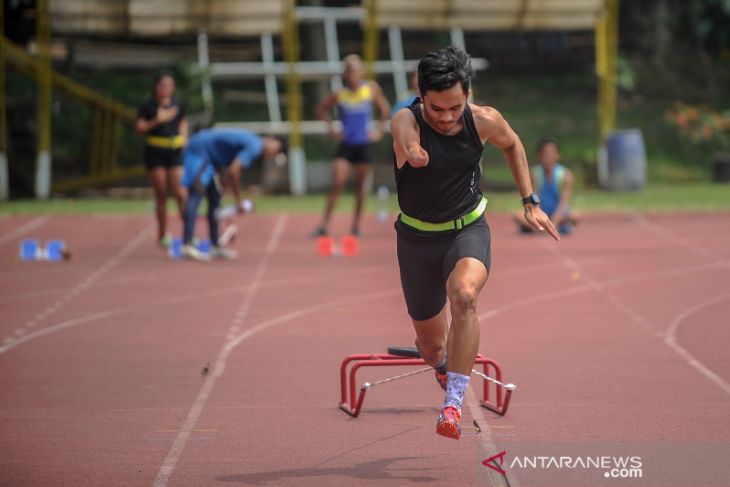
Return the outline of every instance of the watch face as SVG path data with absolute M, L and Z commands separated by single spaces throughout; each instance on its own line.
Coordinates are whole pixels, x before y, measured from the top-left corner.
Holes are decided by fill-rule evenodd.
M 539 196 L 535 193 L 533 193 L 523 199 L 523 204 L 532 204 L 539 205 L 540 201 Z

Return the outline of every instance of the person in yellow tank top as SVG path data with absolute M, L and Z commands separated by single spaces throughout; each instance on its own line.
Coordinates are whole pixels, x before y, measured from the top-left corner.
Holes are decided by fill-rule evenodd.
M 345 70 L 343 76 L 345 88 L 331 93 L 321 101 L 317 107 L 317 114 L 320 119 L 327 123 L 330 134 L 339 144 L 333 165 L 332 182 L 321 224 L 312 232 L 312 236 L 320 236 L 327 235 L 331 216 L 339 196 L 344 187 L 352 164 L 355 170 L 356 202 L 351 230 L 351 234 L 357 236 L 360 232 L 360 221 L 365 199 L 365 182 L 372 169 L 372 144 L 382 139 L 386 122 L 390 112 L 390 106 L 377 82 L 365 79 L 363 64 L 359 56 L 352 54 L 344 57 Z M 379 126 L 371 127 L 373 115 L 373 105 L 377 106 L 379 114 Z M 331 113 L 336 107 L 341 124 L 341 130 L 333 124 Z

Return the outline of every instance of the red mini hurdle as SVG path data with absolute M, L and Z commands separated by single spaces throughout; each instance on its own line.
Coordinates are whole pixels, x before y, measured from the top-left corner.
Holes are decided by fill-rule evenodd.
M 358 370 L 363 367 L 426 365 L 414 347 L 389 347 L 387 354 L 357 354 L 346 356 L 341 365 L 340 372 L 341 399 L 339 405 L 341 409 L 353 417 L 357 417 L 361 411 L 366 392 L 371 388 L 377 385 L 397 380 L 433 370 L 430 366 L 411 372 L 371 383 L 366 382 L 361 386 L 359 394 L 356 393 L 356 375 Z M 481 406 L 494 412 L 499 415 L 505 415 L 509 406 L 512 392 L 516 390 L 516 386 L 510 383 L 506 384 L 502 382 L 502 370 L 500 365 L 494 360 L 478 354 L 475 360 L 475 365 L 482 365 L 483 372 L 472 369 L 472 372 L 483 379 L 483 398 L 480 402 Z M 495 401 L 490 400 L 493 388 Z M 493 373 L 490 377 L 490 367 Z

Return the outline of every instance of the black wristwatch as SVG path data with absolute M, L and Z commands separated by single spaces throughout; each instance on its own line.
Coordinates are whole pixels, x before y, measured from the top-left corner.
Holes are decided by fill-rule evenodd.
M 538 205 L 540 204 L 540 200 L 539 196 L 535 193 L 534 192 L 532 193 L 526 197 L 522 198 L 522 203 L 523 205 L 530 204 Z

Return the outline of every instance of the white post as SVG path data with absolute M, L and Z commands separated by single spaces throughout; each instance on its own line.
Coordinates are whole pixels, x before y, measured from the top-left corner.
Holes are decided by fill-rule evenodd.
M 407 96 L 409 90 L 408 81 L 408 77 L 404 65 L 404 58 L 401 31 L 398 26 L 389 26 L 388 33 L 390 53 L 393 75 L 396 97 L 399 99 Z
M 3 201 L 9 199 L 9 181 L 8 172 L 7 157 L 4 152 L 0 152 L 0 201 Z
M 325 38 L 325 45 L 327 61 L 333 71 L 340 69 L 340 56 L 337 32 L 336 21 L 334 17 L 330 15 L 323 18 Z M 332 76 L 330 80 L 330 87 L 332 91 L 338 91 L 342 89 L 343 85 L 341 75 L 337 74 Z
M 35 196 L 39 199 L 47 199 L 50 195 L 51 173 L 51 155 L 50 151 L 39 151 L 37 156 L 35 178 Z
M 450 32 L 451 42 L 452 46 L 461 47 L 462 49 L 466 49 L 463 29 L 459 27 L 453 27 Z
M 306 162 L 303 148 L 291 148 L 289 152 L 288 164 L 289 174 L 290 192 L 294 195 L 305 195 L 307 191 Z
M 266 96 L 270 121 L 273 122 L 282 122 L 276 76 L 274 73 L 274 53 L 273 42 L 271 33 L 266 32 L 261 35 L 262 60 L 264 68 L 266 72 L 265 81 Z
M 198 48 L 198 62 L 199 66 L 203 72 L 203 78 L 202 82 L 201 93 L 204 105 L 207 111 L 212 111 L 214 103 L 211 79 L 209 68 L 210 63 L 209 58 L 209 51 L 207 37 L 207 33 L 205 29 L 201 28 L 198 32 L 197 40 Z

